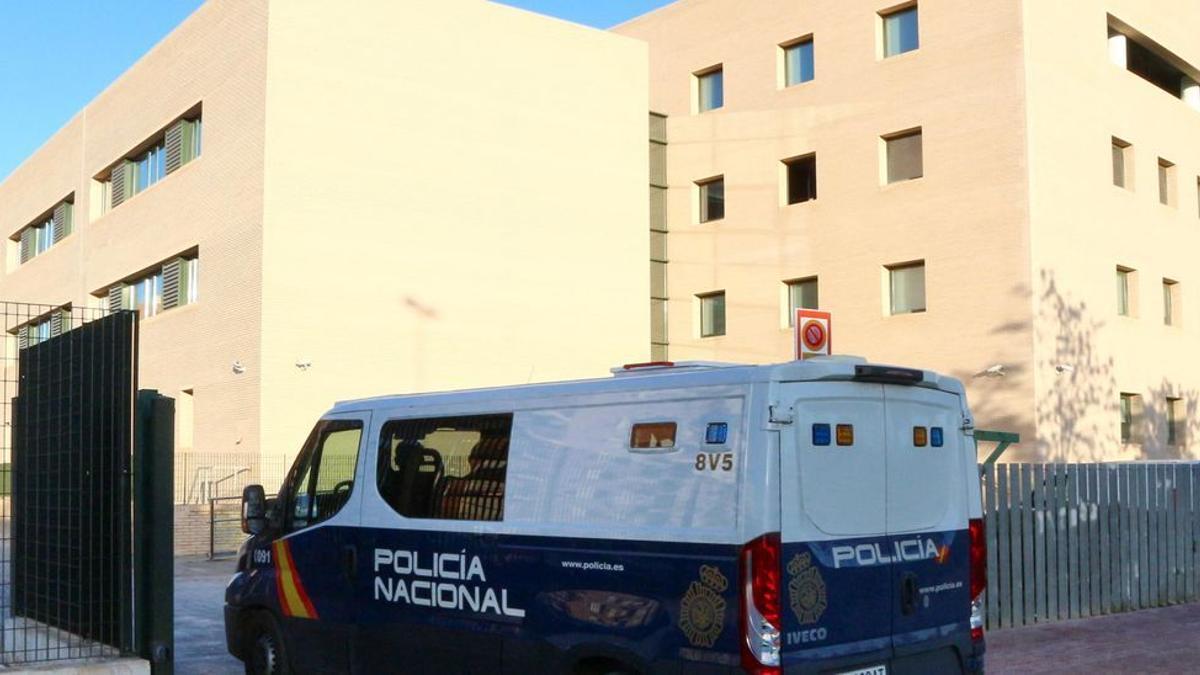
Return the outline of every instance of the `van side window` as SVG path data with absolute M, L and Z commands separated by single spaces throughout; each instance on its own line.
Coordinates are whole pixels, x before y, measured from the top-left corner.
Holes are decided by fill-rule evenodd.
M 354 476 L 363 428 L 362 422 L 355 420 L 326 420 L 318 423 L 309 437 L 286 482 L 287 516 L 287 530 L 292 531 L 310 526 L 325 520 L 337 513 L 348 500 L 353 488 Z
M 452 520 L 502 521 L 508 457 L 513 417 L 512 413 L 503 414 L 389 421 L 382 428 L 376 475 L 380 496 L 398 513 L 409 518 L 426 518 Z
M 676 422 L 660 422 L 656 423 L 641 423 L 633 425 L 631 433 L 630 448 L 671 448 L 675 447 L 676 427 Z

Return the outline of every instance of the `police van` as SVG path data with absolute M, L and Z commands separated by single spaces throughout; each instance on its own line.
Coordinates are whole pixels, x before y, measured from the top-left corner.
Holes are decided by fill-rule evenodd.
M 655 363 L 621 367 L 608 379 L 369 399 L 339 403 L 318 421 L 273 501 L 254 485 L 243 495 L 243 526 L 249 534 L 226 592 L 225 620 L 228 648 L 253 673 L 851 673 L 866 674 L 982 672 L 984 647 L 981 604 L 986 558 L 972 420 L 960 382 L 931 372 L 871 364 L 853 357 L 825 357 L 776 365 L 744 366 L 710 363 Z

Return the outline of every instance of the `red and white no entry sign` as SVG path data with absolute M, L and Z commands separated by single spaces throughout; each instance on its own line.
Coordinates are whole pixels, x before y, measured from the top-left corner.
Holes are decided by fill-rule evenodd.
M 797 308 L 795 320 L 795 333 L 794 338 L 796 358 L 800 360 L 814 356 L 827 355 L 831 354 L 831 313 Z

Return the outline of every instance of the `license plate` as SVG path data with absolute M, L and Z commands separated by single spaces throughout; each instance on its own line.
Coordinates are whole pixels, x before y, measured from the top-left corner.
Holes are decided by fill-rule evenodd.
M 887 675 L 887 665 L 881 665 L 850 671 L 845 671 L 837 675 Z

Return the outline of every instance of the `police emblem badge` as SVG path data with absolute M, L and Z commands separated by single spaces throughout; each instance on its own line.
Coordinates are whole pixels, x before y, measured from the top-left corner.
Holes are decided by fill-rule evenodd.
M 699 581 L 692 581 L 681 602 L 678 626 L 694 647 L 712 647 L 722 631 L 725 617 L 726 601 L 720 594 L 728 588 L 728 580 L 717 567 L 702 564 L 699 570 Z
M 825 583 L 817 568 L 812 565 L 811 554 L 807 553 L 796 554 L 788 564 L 787 569 L 791 577 L 788 587 L 791 607 L 801 625 L 813 624 L 820 620 L 827 607 L 827 596 Z

